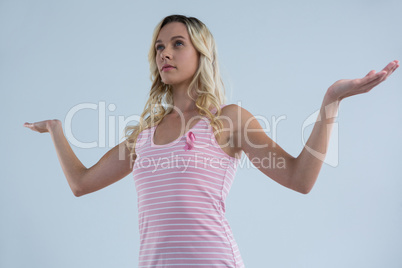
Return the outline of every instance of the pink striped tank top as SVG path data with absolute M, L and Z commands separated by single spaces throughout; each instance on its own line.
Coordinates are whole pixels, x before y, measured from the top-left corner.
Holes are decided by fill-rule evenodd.
M 229 156 L 222 150 L 217 142 L 208 118 L 203 116 L 187 133 L 170 143 L 163 145 L 154 144 L 153 135 L 157 126 L 146 129 L 139 134 L 135 148 L 137 156 L 133 168 L 133 173 L 138 201 L 140 244 L 139 267 L 173 268 L 194 267 L 200 268 L 221 267 L 239 268 L 244 267 L 240 252 L 225 215 L 225 201 L 234 179 L 238 163 L 240 159 Z

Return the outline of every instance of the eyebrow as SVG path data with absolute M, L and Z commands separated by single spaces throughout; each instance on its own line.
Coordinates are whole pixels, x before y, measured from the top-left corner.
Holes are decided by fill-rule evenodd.
M 184 37 L 179 35 L 180 36 L 174 36 L 170 39 L 173 40 L 179 38 L 186 39 Z M 162 43 L 162 41 L 160 40 L 158 40 L 154 43 Z

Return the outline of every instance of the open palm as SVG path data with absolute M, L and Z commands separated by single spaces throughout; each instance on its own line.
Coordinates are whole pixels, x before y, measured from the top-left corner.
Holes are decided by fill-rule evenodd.
M 25 122 L 23 126 L 28 128 L 32 130 L 40 133 L 44 133 L 49 132 L 50 129 L 52 125 L 56 124 L 59 120 L 55 119 L 53 120 L 47 120 L 31 123 Z
M 376 73 L 375 69 L 371 71 L 363 78 L 357 79 L 344 79 L 336 81 L 328 90 L 328 94 L 334 99 L 339 101 L 345 98 L 355 95 L 368 92 L 376 86 L 387 79 L 399 66 L 399 60 L 394 60 L 387 65 L 382 71 Z

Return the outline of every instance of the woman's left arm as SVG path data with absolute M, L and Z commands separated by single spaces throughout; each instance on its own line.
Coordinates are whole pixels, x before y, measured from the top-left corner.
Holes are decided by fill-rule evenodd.
M 364 78 L 358 79 L 351 79 L 339 80 L 329 87 L 325 95 L 319 114 L 318 118 L 314 126 L 311 134 L 306 144 L 301 152 L 294 162 L 294 171 L 292 181 L 292 187 L 299 189 L 304 193 L 310 192 L 316 181 L 326 155 L 333 124 L 338 112 L 339 105 L 342 100 L 348 97 L 359 94 L 368 92 L 376 86 L 388 78 L 399 66 L 399 62 L 397 60 L 390 63 L 381 71 L 377 73 L 373 70 L 368 73 Z
M 311 134 L 301 153 L 296 158 L 289 154 L 270 138 L 266 135 L 261 126 L 252 114 L 246 110 L 236 105 L 228 105 L 228 113 L 233 120 L 233 133 L 234 146 L 238 152 L 244 151 L 246 155 L 250 160 L 260 171 L 280 184 L 295 191 L 305 194 L 309 193 L 313 187 L 316 181 L 326 155 L 333 124 L 338 112 L 340 101 L 345 98 L 354 95 L 368 92 L 373 88 L 382 82 L 399 67 L 399 61 L 393 61 L 386 66 L 381 72 L 370 71 L 364 78 L 359 79 L 339 80 L 329 87 L 325 95 L 318 117 Z

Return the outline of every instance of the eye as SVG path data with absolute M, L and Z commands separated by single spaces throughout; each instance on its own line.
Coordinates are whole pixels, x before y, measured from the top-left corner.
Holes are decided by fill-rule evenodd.
M 182 44 L 182 45 L 184 44 L 180 41 L 178 41 L 174 44 L 178 45 L 176 44 Z
M 182 41 L 177 41 L 176 40 L 175 45 L 179 45 L 177 44 L 181 45 L 184 45 Z M 161 47 L 163 47 L 163 45 L 158 45 L 157 47 L 156 45 L 156 50 L 160 50 Z

